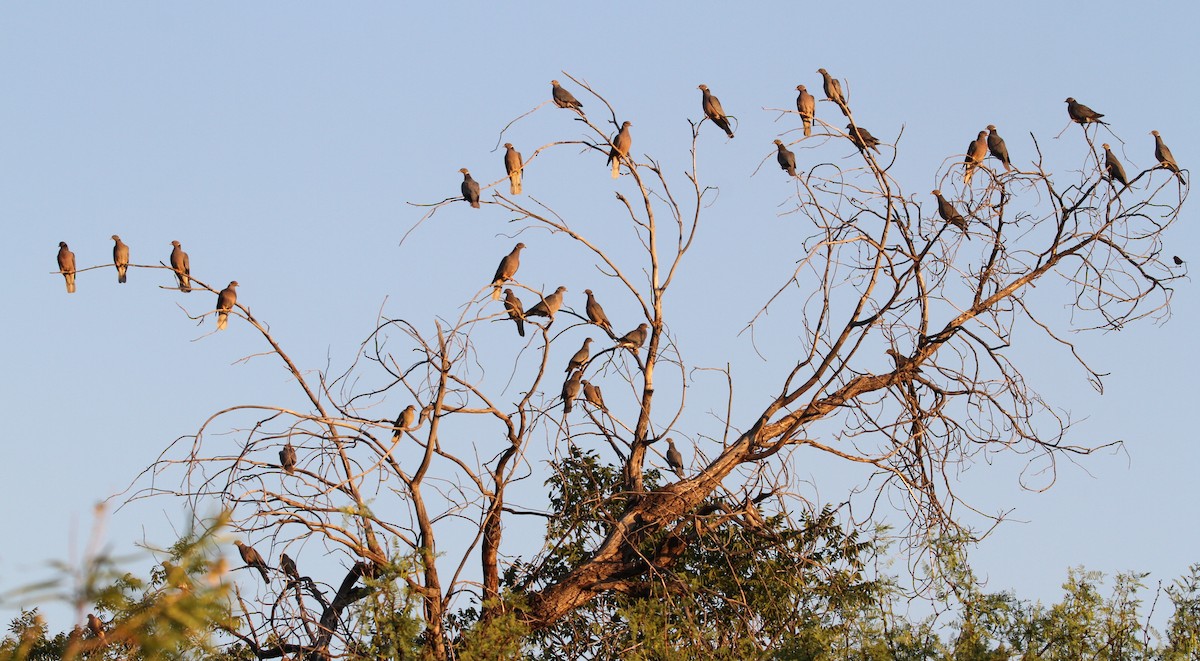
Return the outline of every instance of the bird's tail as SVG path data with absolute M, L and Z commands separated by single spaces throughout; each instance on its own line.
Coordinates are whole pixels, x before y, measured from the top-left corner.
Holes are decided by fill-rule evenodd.
M 965 170 L 964 175 L 964 184 L 970 185 L 974 173 L 975 167 L 973 164 L 968 164 Z
M 126 283 L 127 273 L 127 266 L 117 267 L 118 273 L 118 283 Z
M 812 119 L 808 118 L 803 118 L 804 133 L 805 137 L 810 137 L 812 132 Z
M 501 285 L 497 284 L 493 286 L 492 300 L 501 300 Z
M 522 192 L 522 174 L 519 170 L 514 172 L 510 176 L 510 193 L 513 195 L 520 195 Z
M 75 293 L 76 289 L 75 284 L 75 273 L 68 273 L 64 274 L 66 286 L 67 293 Z
M 228 312 L 220 311 L 222 312 L 218 312 L 217 321 L 217 330 L 222 330 L 226 329 L 228 321 Z
M 519 335 L 524 338 L 525 336 L 524 320 L 520 318 L 516 318 L 515 321 Z
M 184 275 L 180 275 L 179 280 L 180 290 L 185 293 L 189 293 L 191 290 L 190 283 L 190 279 Z
M 1010 162 L 1004 160 L 1003 164 L 1006 172 L 1010 172 L 1014 169 Z
M 612 179 L 619 179 L 620 156 L 615 156 L 611 159 L 612 165 Z

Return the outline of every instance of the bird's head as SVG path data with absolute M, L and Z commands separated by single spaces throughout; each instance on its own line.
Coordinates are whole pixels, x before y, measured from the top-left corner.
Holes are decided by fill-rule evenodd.
M 1074 103 L 1075 101 L 1076 100 L 1072 97 L 1067 97 L 1065 100 L 1066 103 Z
M 1152 136 L 1159 137 L 1160 133 L 1156 130 L 1152 130 L 1150 133 Z
M 996 126 L 994 125 L 989 124 L 986 128 L 987 128 L 987 130 L 991 132 L 995 132 L 996 130 Z
M 174 240 L 170 243 L 175 247 L 180 247 L 181 245 L 179 241 L 178 240 Z
M 802 92 L 806 91 L 806 86 L 802 84 L 796 86 L 797 90 Z
M 522 249 L 526 248 L 526 245 L 522 242 L 520 242 L 514 246 L 514 250 L 522 250 Z
M 67 243 L 62 241 L 61 240 L 58 244 L 60 248 L 67 248 Z
M 469 173 L 468 169 L 466 168 L 460 168 L 459 172 L 465 175 L 468 175 Z
M 553 86 L 557 86 L 559 85 L 559 81 L 557 80 L 552 80 L 550 81 Z
M 111 239 L 115 241 L 120 241 L 120 236 L 115 234 L 111 236 Z
M 936 197 L 940 197 L 941 195 L 941 191 L 937 189 L 934 190 L 930 193 Z
M 1102 148 L 1106 150 L 1106 151 L 1110 150 L 1110 146 L 1108 143 L 1104 143 L 1103 145 L 1102 143 Z
M 506 149 L 510 149 L 513 147 L 512 143 L 505 143 L 504 146 Z
M 228 288 L 235 288 L 239 286 L 239 283 L 236 281 L 231 281 L 228 286 Z
M 773 142 L 777 145 L 782 146 L 782 144 L 781 140 L 777 139 L 776 138 Z

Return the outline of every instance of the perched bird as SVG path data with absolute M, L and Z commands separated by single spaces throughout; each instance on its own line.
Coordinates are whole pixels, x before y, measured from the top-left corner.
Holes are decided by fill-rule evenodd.
M 1089 123 L 1096 123 L 1109 125 L 1100 119 L 1105 114 L 1097 113 L 1087 106 L 1077 102 L 1073 97 L 1069 97 L 1064 101 L 1068 104 L 1067 109 L 1070 119 L 1082 125 Z
M 404 432 L 412 430 L 416 428 L 417 418 L 417 411 L 413 405 L 408 405 L 397 417 L 393 424 L 394 430 L 392 441 L 394 443 L 398 442 Z
M 930 193 L 937 198 L 939 216 L 946 222 L 953 225 L 965 233 L 968 229 L 968 223 L 958 211 L 942 195 L 940 190 L 934 190 Z
M 778 138 L 773 141 L 777 147 L 777 160 L 781 168 L 793 177 L 797 176 L 795 169 L 796 165 L 796 161 L 794 153 L 789 150 Z
M 697 87 L 702 91 L 702 108 L 705 116 L 724 131 L 729 138 L 733 138 L 734 134 L 731 129 L 728 119 L 720 103 L 719 99 L 710 93 L 709 89 L 706 85 L 702 84 Z
M 253 548 L 245 544 L 239 540 L 235 540 L 234 543 L 237 547 L 243 561 L 246 565 L 257 569 L 260 573 L 264 581 L 269 583 L 269 567 L 265 562 L 261 555 Z
M 561 307 L 563 295 L 567 290 L 565 286 L 560 286 L 552 293 L 541 300 L 525 313 L 525 317 L 536 316 L 542 316 L 547 317 L 552 320 L 554 316 Z
M 587 362 L 590 355 L 590 345 L 593 340 L 590 337 L 585 339 L 580 349 L 573 355 L 564 371 L 569 373 L 574 370 L 582 368 Z
M 95 638 L 99 640 L 100 645 L 107 645 L 106 634 L 103 623 L 94 613 L 89 613 L 87 617 L 87 625 L 89 630 Z
M 231 281 L 228 286 L 219 293 L 216 307 L 217 315 L 217 330 L 224 330 L 227 326 L 229 313 L 236 303 L 237 297 L 236 288 L 238 285 L 238 281 Z
M 1165 167 L 1175 174 L 1181 183 L 1185 183 L 1181 171 L 1170 150 L 1164 143 L 1158 131 L 1152 129 L 1151 134 L 1155 139 L 1155 158 L 1161 167 Z
M 964 160 L 966 166 L 964 176 L 964 182 L 969 186 L 975 170 L 983 162 L 988 153 L 987 138 L 988 132 L 985 130 L 978 133 L 977 138 L 969 144 Z
M 1003 139 L 998 133 L 995 125 L 988 125 L 987 128 L 988 133 L 987 138 L 987 144 L 988 150 L 993 157 L 1001 161 L 1005 168 L 1006 172 L 1013 170 L 1010 160 L 1007 148 Z
M 878 153 L 881 153 L 877 146 L 881 142 L 863 127 L 856 127 L 852 124 L 848 124 L 846 128 L 849 133 L 849 138 L 852 142 L 860 151 L 864 151 L 868 148 L 872 149 Z
M 492 300 L 500 300 L 502 287 L 504 282 L 513 278 L 519 267 L 520 261 L 520 251 L 526 247 L 524 243 L 519 242 L 508 255 L 502 258 L 497 267 L 492 283 L 493 289 Z
M 576 110 L 583 114 L 582 108 L 583 104 L 576 99 L 573 94 L 562 87 L 557 80 L 552 80 L 552 99 L 556 106 L 560 108 L 567 108 Z
M 815 98 L 806 90 L 806 86 L 802 84 L 795 86 L 799 93 L 796 102 L 797 109 L 801 117 L 804 130 L 804 135 L 807 137 L 811 136 L 811 131 L 815 114 Z
M 519 195 L 522 191 L 523 161 L 520 153 L 515 150 L 511 143 L 505 143 L 506 152 L 504 159 L 505 169 L 510 181 L 510 193 L 514 195 Z
M 66 243 L 60 241 L 57 257 L 57 261 L 60 272 L 64 275 L 67 293 L 75 293 L 76 289 L 75 284 L 76 270 L 76 266 L 74 253 L 69 250 Z
M 586 288 L 584 292 L 587 297 L 585 309 L 589 322 L 594 324 L 605 330 L 611 336 L 613 333 L 612 326 L 600 304 L 595 299 L 592 290 Z
M 608 162 L 612 167 L 612 178 L 616 180 L 619 176 L 619 169 L 621 158 L 628 156 L 631 145 L 631 136 L 629 130 L 632 123 L 626 120 L 621 126 L 619 133 L 612 141 L 612 146 L 608 158 Z
M 471 176 L 467 168 L 460 168 L 460 172 L 462 173 L 464 178 L 461 187 L 462 194 L 465 200 L 470 203 L 472 208 L 480 208 L 480 188 L 478 183 Z
M 832 77 L 824 68 L 820 68 L 817 72 L 823 76 L 823 86 L 826 97 L 837 104 L 845 116 L 849 117 L 849 110 L 847 104 L 843 95 L 840 81 Z
M 286 553 L 282 553 L 280 557 L 280 568 L 288 578 L 298 582 L 301 578 L 296 565 L 293 559 L 289 557 Z
M 1105 151 L 1105 170 L 1108 176 L 1112 179 L 1120 182 L 1124 187 L 1128 187 L 1128 180 L 1125 171 L 1123 167 L 1111 150 L 1109 144 L 1105 143 L 1102 146 Z
M 284 447 L 279 452 L 280 463 L 287 474 L 294 474 L 297 461 L 297 454 L 294 447 L 289 440 Z
M 564 383 L 562 391 L 562 395 L 564 402 L 564 412 L 569 414 L 572 409 L 574 400 L 578 398 L 581 388 L 582 369 L 573 373 Z
M 665 454 L 668 463 L 672 471 L 682 478 L 684 469 L 682 455 L 675 446 L 672 438 L 667 438 L 668 448 Z
M 182 251 L 180 242 L 176 240 L 171 242 L 173 248 L 169 260 L 171 267 L 175 272 L 180 290 L 186 293 L 191 291 L 190 282 L 190 262 L 188 254 Z
M 1173 261 L 1176 266 L 1182 266 L 1185 262 L 1178 256 L 1173 256 Z
M 635 354 L 639 348 L 644 344 L 647 338 L 649 326 L 645 323 L 642 323 L 635 329 L 622 336 L 617 342 L 616 347 L 628 349 Z
M 585 401 L 602 410 L 606 410 L 601 391 L 599 387 L 590 383 L 590 382 L 584 379 L 581 383 Z
M 118 274 L 118 283 L 126 283 L 126 278 L 129 261 L 129 249 L 127 245 L 122 242 L 119 236 L 114 234 L 111 238 L 114 242 L 113 252 L 114 264 Z
M 506 288 L 504 291 L 504 305 L 510 319 L 514 321 L 517 327 L 518 332 L 521 337 L 525 337 L 523 305 L 511 289 Z

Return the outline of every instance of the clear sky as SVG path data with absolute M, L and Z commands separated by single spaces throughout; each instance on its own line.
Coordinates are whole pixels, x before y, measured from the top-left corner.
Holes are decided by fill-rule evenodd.
M 2 411 L 7 420 L 0 498 L 8 543 L 0 544 L 0 591 L 46 575 L 48 560 L 77 558 L 97 502 L 125 488 L 171 440 L 194 431 L 212 413 L 236 403 L 296 404 L 296 393 L 274 359 L 237 360 L 265 349 L 258 337 L 234 324 L 218 336 L 187 318 L 212 308 L 212 294 L 171 292 L 168 274 L 134 269 L 121 287 L 110 269 L 79 274 L 78 294 L 67 296 L 54 262 L 58 241 L 68 241 L 82 267 L 111 261 L 111 234 L 120 233 L 140 265 L 167 259 L 174 238 L 191 254 L 193 273 L 212 284 L 240 281 L 240 300 L 267 324 L 304 370 L 345 367 L 382 309 L 421 323 L 458 314 L 514 242 L 502 211 L 453 205 L 400 241 L 423 213 L 412 205 L 458 195 L 461 166 L 486 184 L 503 176 L 501 141 L 510 140 L 527 152 L 551 140 L 581 136 L 569 118 L 545 108 L 498 139 L 505 124 L 548 98 L 550 80 L 566 72 L 592 83 L 635 127 L 635 152 L 651 154 L 676 178 L 688 167 L 689 119 L 700 119 L 698 83 L 708 84 L 738 121 L 736 138 L 702 134 L 701 169 L 708 183 L 721 186 L 671 304 L 673 329 L 692 365 L 733 367 L 747 413 L 765 400 L 756 383 L 778 375 L 738 333 L 793 268 L 795 246 L 776 239 L 799 219 L 778 215 L 794 190 L 775 166 L 771 141 L 796 123 L 764 108 L 793 108 L 796 83 L 819 89 L 819 66 L 848 81 L 857 121 L 888 142 L 904 129 L 898 176 L 909 193 L 923 194 L 983 125 L 1000 125 L 1015 161 L 1029 162 L 1034 133 L 1044 149 L 1077 164 L 1085 148 L 1077 128 L 1063 133 L 1067 95 L 1104 113 L 1121 139 L 1128 169 L 1152 164 L 1151 128 L 1160 130 L 1183 167 L 1200 163 L 1200 145 L 1191 111 L 1199 102 L 1196 3 L 864 3 L 855 6 L 802 3 L 486 3 L 5 3 L 0 8 L 0 203 L 8 244 Z M 1152 580 L 1175 578 L 1200 559 L 1194 469 L 1199 451 L 1187 412 L 1196 400 L 1196 295 L 1186 281 L 1176 291 L 1171 322 L 1077 338 L 1096 370 L 1109 373 L 1102 397 L 1062 355 L 1012 354 L 1036 389 L 1079 421 L 1070 439 L 1083 444 L 1124 439 L 1126 450 L 1060 464 L 1055 487 L 1042 494 L 1020 490 L 1016 465 L 974 465 L 961 479 L 986 512 L 1013 509 L 1012 518 L 974 552 L 975 567 L 994 589 L 1014 588 L 1021 596 L 1054 600 L 1068 566 L 1153 571 Z M 106 523 L 109 545 L 120 554 L 140 541 L 166 545 L 179 529 L 183 503 L 159 498 L 113 514 Z M 594 180 L 573 180 L 564 172 L 529 172 L 525 190 L 567 206 L 576 191 L 612 191 L 601 160 Z M 566 254 L 527 275 L 548 287 L 571 280 L 574 297 L 587 285 Z M 1193 209 L 1167 235 L 1168 253 L 1200 261 Z M 617 214 L 608 204 L 595 207 L 596 220 Z

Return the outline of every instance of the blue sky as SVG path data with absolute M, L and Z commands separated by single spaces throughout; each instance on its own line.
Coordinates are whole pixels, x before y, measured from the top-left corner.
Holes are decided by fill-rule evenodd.
M 138 264 L 166 260 L 173 238 L 182 241 L 197 276 L 217 286 L 236 278 L 240 296 L 306 370 L 344 367 L 382 310 L 420 322 L 456 316 L 514 242 L 502 211 L 450 205 L 399 243 L 430 203 L 458 194 L 460 166 L 486 184 L 502 177 L 503 140 L 523 149 L 581 134 L 565 114 L 546 107 L 499 138 L 505 124 L 547 99 L 550 79 L 569 74 L 588 81 L 634 124 L 635 151 L 657 157 L 676 177 L 688 167 L 689 119 L 700 119 L 698 83 L 707 83 L 739 121 L 734 141 L 703 131 L 700 170 L 720 190 L 668 308 L 686 358 L 696 366 L 732 366 L 746 410 L 760 406 L 778 369 L 762 363 L 740 330 L 793 268 L 797 218 L 778 216 L 793 190 L 774 165 L 771 141 L 796 123 L 764 108 L 791 108 L 798 82 L 819 90 L 818 66 L 848 81 L 857 121 L 887 142 L 905 130 L 896 175 L 910 194 L 924 194 L 984 124 L 999 124 L 1016 161 L 1031 159 L 1031 133 L 1068 168 L 1086 149 L 1076 128 L 1066 132 L 1065 96 L 1073 96 L 1103 113 L 1123 140 L 1127 168 L 1151 165 L 1151 129 L 1159 129 L 1184 168 L 1200 160 L 1194 122 L 1197 7 L 1189 3 L 1071 5 L 942 3 L 918 10 L 900 2 L 823 9 L 794 3 L 609 5 L 405 5 L 398 3 L 259 3 L 8 3 L 0 8 L 0 208 L 12 248 L 2 267 L 8 300 L 3 414 L 10 421 L 0 494 L 7 530 L 33 543 L 0 545 L 0 591 L 45 575 L 47 560 L 77 557 L 97 502 L 125 488 L 174 438 L 193 432 L 210 414 L 235 403 L 299 404 L 297 394 L 273 358 L 237 361 L 264 348 L 244 327 L 214 336 L 187 317 L 212 309 L 210 293 L 179 295 L 164 273 L 135 269 L 122 287 L 109 269 L 80 274 L 77 294 L 67 297 L 53 263 L 58 240 L 68 241 L 82 267 L 111 260 L 111 234 L 121 234 Z M 974 465 L 961 479 L 984 511 L 1012 510 L 1012 518 L 975 550 L 976 569 L 995 589 L 1014 588 L 1022 596 L 1053 600 L 1067 567 L 1081 564 L 1106 572 L 1137 568 L 1170 580 L 1196 561 L 1196 436 L 1186 416 L 1195 399 L 1195 296 L 1186 280 L 1176 290 L 1171 322 L 1076 338 L 1096 369 L 1110 374 L 1101 397 L 1063 356 L 1032 349 L 1016 359 L 1036 389 L 1079 421 L 1070 439 L 1084 444 L 1124 439 L 1125 450 L 1060 463 L 1055 486 L 1043 494 L 1022 491 L 1014 462 Z M 577 159 L 560 152 L 543 172 L 531 171 L 525 188 L 596 223 L 617 218 L 604 165 L 595 163 L 595 180 L 581 180 Z M 111 514 L 105 525 L 112 550 L 128 553 L 137 540 L 166 545 L 180 528 L 181 502 L 156 498 Z M 581 282 L 575 254 L 547 254 L 531 285 Z M 1168 253 L 1200 257 L 1192 210 L 1167 234 Z M 634 310 L 614 300 L 608 316 L 630 318 Z M 720 269 L 733 255 L 753 268 Z

